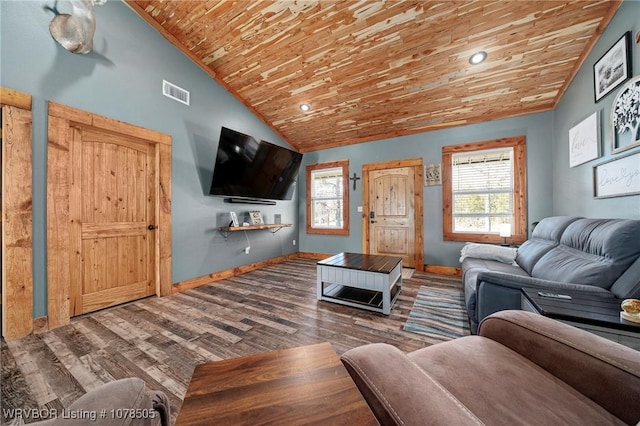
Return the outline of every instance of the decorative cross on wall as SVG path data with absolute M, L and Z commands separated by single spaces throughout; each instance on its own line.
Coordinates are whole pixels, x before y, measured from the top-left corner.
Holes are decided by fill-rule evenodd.
M 352 177 L 348 179 L 353 181 L 353 190 L 356 190 L 356 186 L 357 180 L 361 180 L 360 179 L 354 171 L 353 177 Z

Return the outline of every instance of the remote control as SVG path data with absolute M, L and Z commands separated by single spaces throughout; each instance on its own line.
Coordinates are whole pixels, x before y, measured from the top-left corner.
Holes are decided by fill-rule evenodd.
M 538 292 L 538 295 L 541 297 L 554 298 L 560 299 L 571 300 L 572 298 L 571 296 L 563 294 L 550 293 L 546 292 Z

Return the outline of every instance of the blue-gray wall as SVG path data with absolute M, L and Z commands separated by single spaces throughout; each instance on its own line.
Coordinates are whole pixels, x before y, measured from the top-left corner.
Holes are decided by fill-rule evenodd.
M 95 8 L 97 23 L 93 52 L 87 55 L 76 55 L 65 50 L 51 38 L 48 28 L 53 14 L 42 7 L 54 5 L 52 1 L 0 1 L 0 85 L 31 94 L 33 98 L 34 169 L 33 173 L 34 257 L 34 317 L 46 316 L 46 104 L 49 100 L 120 120 L 171 135 L 173 140 L 172 163 L 173 282 L 179 281 L 298 251 L 292 242 L 298 235 L 297 226 L 283 229 L 273 235 L 267 231 L 247 232 L 252 249 L 248 256 L 242 252 L 247 243 L 243 232 L 233 233 L 226 242 L 216 231 L 216 227 L 228 221 L 228 211 L 232 209 L 239 214 L 258 207 L 271 223 L 275 212 L 282 214 L 283 223 L 296 222 L 298 200 L 278 202 L 275 207 L 227 204 L 218 198 L 206 196 L 211 179 L 220 129 L 224 126 L 285 146 L 285 142 L 205 73 L 120 1 L 111 1 Z M 161 95 L 163 78 L 191 92 L 191 107 L 185 106 Z M 59 10 L 64 13 L 71 10 L 69 3 L 60 1 Z
M 632 31 L 632 42 L 633 75 L 640 75 L 640 44 L 635 42 L 635 35 L 640 29 L 640 1 L 625 1 L 621 6 L 555 109 L 554 146 L 552 153 L 554 161 L 554 213 L 561 215 L 576 215 L 592 217 L 640 218 L 640 195 L 602 199 L 594 199 L 593 194 L 592 171 L 594 165 L 623 154 L 611 154 L 610 112 L 614 97 L 619 89 L 615 89 L 597 103 L 594 100 L 593 64 L 627 31 Z M 601 113 L 602 131 L 602 157 L 569 169 L 569 129 L 596 111 Z
M 553 112 L 542 113 L 418 134 L 308 153 L 303 157 L 303 165 L 349 158 L 350 176 L 355 172 L 361 177 L 363 164 L 382 162 L 412 158 L 422 158 L 423 164 L 438 163 L 442 161 L 441 148 L 445 146 L 514 136 L 525 135 L 527 144 L 528 222 L 531 223 L 552 214 L 552 163 L 549 154 L 553 146 Z M 423 188 L 424 264 L 458 266 L 462 243 L 442 240 L 442 186 L 431 186 Z M 300 250 L 304 252 L 323 253 L 332 253 L 344 251 L 362 252 L 362 217 L 356 208 L 362 205 L 362 181 L 358 181 L 357 190 L 353 190 L 350 180 L 350 236 L 309 235 L 304 232 L 305 227 L 301 225 Z M 299 219 L 301 224 L 306 224 L 305 194 L 300 192 Z M 306 178 L 303 168 L 299 181 L 299 191 L 304 191 Z

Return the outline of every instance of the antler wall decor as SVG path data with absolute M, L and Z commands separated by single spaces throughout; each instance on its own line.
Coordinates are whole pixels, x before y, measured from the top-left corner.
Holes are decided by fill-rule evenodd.
M 93 38 L 96 26 L 94 14 L 94 5 L 103 5 L 108 0 L 71 0 L 72 10 L 72 14 L 60 14 L 57 10 L 57 6 L 53 8 L 48 8 L 56 14 L 49 25 L 50 33 L 56 41 L 66 49 L 74 53 L 85 54 L 91 52 L 93 45 Z

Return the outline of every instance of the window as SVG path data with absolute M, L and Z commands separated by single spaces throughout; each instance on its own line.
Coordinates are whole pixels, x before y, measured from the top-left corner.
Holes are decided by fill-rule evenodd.
M 485 150 L 467 153 L 454 153 L 451 158 L 452 214 L 454 232 L 481 232 L 486 233 L 496 232 L 502 224 L 510 224 L 512 220 L 513 204 L 512 200 L 513 190 L 513 147 L 490 150 Z
M 348 196 L 348 159 L 334 162 L 308 165 L 306 169 L 307 197 L 307 233 L 345 235 L 349 235 Z
M 501 231 L 509 230 L 511 235 L 508 242 L 523 242 L 527 239 L 526 172 L 526 152 L 525 136 L 443 147 L 443 232 L 445 240 L 460 241 L 470 241 L 494 243 L 503 242 L 505 238 L 500 236 Z

